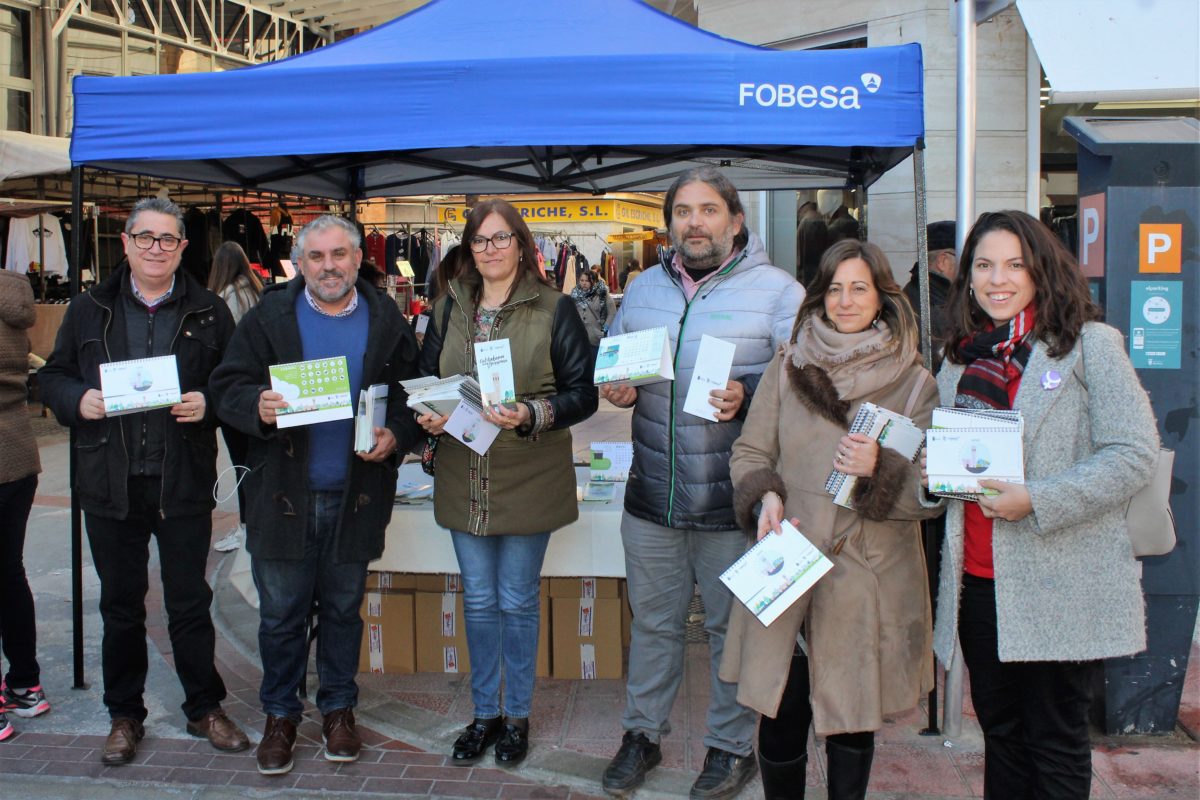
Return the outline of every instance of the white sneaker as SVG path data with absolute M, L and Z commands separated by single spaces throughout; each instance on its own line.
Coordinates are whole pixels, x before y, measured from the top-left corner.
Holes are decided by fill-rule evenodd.
M 238 549 L 243 541 L 245 529 L 243 525 L 237 525 L 229 533 L 213 545 L 214 550 L 221 552 L 229 552 Z

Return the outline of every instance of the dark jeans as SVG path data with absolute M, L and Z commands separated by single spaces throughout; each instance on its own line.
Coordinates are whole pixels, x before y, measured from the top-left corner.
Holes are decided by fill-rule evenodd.
M 263 670 L 260 698 L 265 713 L 299 722 L 304 708 L 298 696 L 307 664 L 308 648 L 306 622 L 315 596 L 319 602 L 316 664 L 320 685 L 316 698 L 317 708 L 324 714 L 340 708 L 354 708 L 359 691 L 355 680 L 363 628 L 360 611 L 365 589 L 367 562 L 336 563 L 335 538 L 342 507 L 342 492 L 313 491 L 304 558 L 295 560 L 252 558 L 252 571 L 260 600 L 259 644 Z
M 196 514 L 163 519 L 158 515 L 162 488 L 160 478 L 130 477 L 128 483 L 130 509 L 126 520 L 109 519 L 88 512 L 85 517 L 93 561 L 101 583 L 100 609 L 103 622 L 102 661 L 105 704 L 112 718 L 128 717 L 143 721 L 148 713 L 143 702 L 147 663 L 145 596 L 148 590 L 149 541 L 152 534 L 157 540 L 164 601 L 175 668 L 186 696 L 182 708 L 188 720 L 197 720 L 221 704 L 227 692 L 214 664 L 215 634 L 210 615 L 212 592 L 204 576 L 211 537 L 211 514 Z
M 249 467 L 247 460 L 249 445 L 249 437 L 244 433 L 230 426 L 221 426 L 221 432 L 226 444 L 231 464 L 237 466 Z M 246 474 L 245 470 L 234 469 L 234 477 L 237 487 L 237 492 L 240 524 L 245 524 L 246 518 L 246 504 L 244 484 L 242 480 Z
M 985 770 L 984 797 L 994 800 L 1055 799 L 1087 800 L 1091 783 L 1091 755 L 1088 726 L 1090 664 L 1078 662 L 1000 662 L 998 655 L 997 622 L 994 581 L 964 574 L 959 620 L 959 636 L 964 662 L 969 674 L 972 701 L 985 738 Z
M 10 668 L 4 680 L 8 686 L 22 689 L 34 687 L 40 683 L 40 670 L 36 657 L 36 630 L 34 601 L 28 583 L 23 562 L 23 554 L 27 523 L 39 477 L 35 474 L 0 485 L 0 643 Z

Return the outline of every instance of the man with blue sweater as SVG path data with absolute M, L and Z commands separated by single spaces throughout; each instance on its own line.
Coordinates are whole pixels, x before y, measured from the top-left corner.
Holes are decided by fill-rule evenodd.
M 362 748 L 352 713 L 358 697 L 355 676 L 363 625 L 360 616 L 368 561 L 380 557 L 395 495 L 397 451 L 403 453 L 416 442 L 419 432 L 397 381 L 416 374 L 417 346 L 413 332 L 394 302 L 357 276 L 362 257 L 360 236 L 352 222 L 325 215 L 306 225 L 297 236 L 296 254 L 300 275 L 285 285 L 269 287 L 260 304 L 245 315 L 210 383 L 221 419 L 252 437 L 247 459 L 247 543 L 260 600 L 259 646 L 264 669 L 259 698 L 268 717 L 257 755 L 260 774 L 283 775 L 293 768 L 292 754 L 303 707 L 298 696 L 307 663 L 306 620 L 315 598 L 318 602 L 317 670 L 320 683 L 315 702 L 323 717 L 324 758 L 338 762 L 356 761 Z M 377 443 L 370 452 L 355 454 L 353 418 L 279 429 L 276 414 L 287 405 L 282 395 L 270 389 L 268 369 L 271 365 L 345 356 L 352 397 L 373 384 L 388 384 L 389 395 L 385 427 L 375 429 Z

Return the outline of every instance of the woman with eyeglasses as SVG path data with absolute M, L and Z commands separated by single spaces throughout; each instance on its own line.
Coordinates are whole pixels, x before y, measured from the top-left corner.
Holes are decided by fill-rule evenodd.
M 435 302 L 419 362 L 424 375 L 474 374 L 484 384 L 475 362 L 474 343 L 508 340 L 517 400 L 485 408 L 486 419 L 501 431 L 483 456 L 442 431 L 448 417 L 418 416 L 418 422 L 435 440 L 435 517 L 439 525 L 450 530 L 463 580 L 465 617 L 475 717 L 452 746 L 454 764 L 472 764 L 492 745 L 497 763 L 511 765 L 521 761 L 527 752 L 540 618 L 539 576 L 551 532 L 578 518 L 570 426 L 586 419 L 596 410 L 599 396 L 593 383 L 587 334 L 572 301 L 539 276 L 533 236 L 515 208 L 503 199 L 491 199 L 475 205 L 465 226 L 456 277 L 449 281 L 446 295 Z
M 984 795 L 991 798 L 1089 798 L 1092 772 L 1088 726 L 1092 662 L 1099 659 L 1131 655 L 1145 649 L 1146 635 L 1140 564 L 1135 560 L 1125 522 L 1126 502 L 1151 479 L 1159 447 L 1157 423 L 1119 332 L 1105 324 L 1075 259 L 1045 224 L 1018 210 L 983 213 L 968 234 L 949 298 L 946 360 L 937 378 L 943 405 L 974 409 L 1017 409 L 1023 416 L 1024 484 L 980 480 L 996 494 L 971 502 L 948 500 L 933 649 L 944 664 L 960 653 L 969 674 L 972 702 L 985 738 Z

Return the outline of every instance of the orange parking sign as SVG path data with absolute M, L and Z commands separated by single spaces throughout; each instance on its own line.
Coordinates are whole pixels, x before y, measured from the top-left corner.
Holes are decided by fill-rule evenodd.
M 1139 229 L 1139 273 L 1180 273 L 1182 268 L 1182 224 L 1140 224 Z

